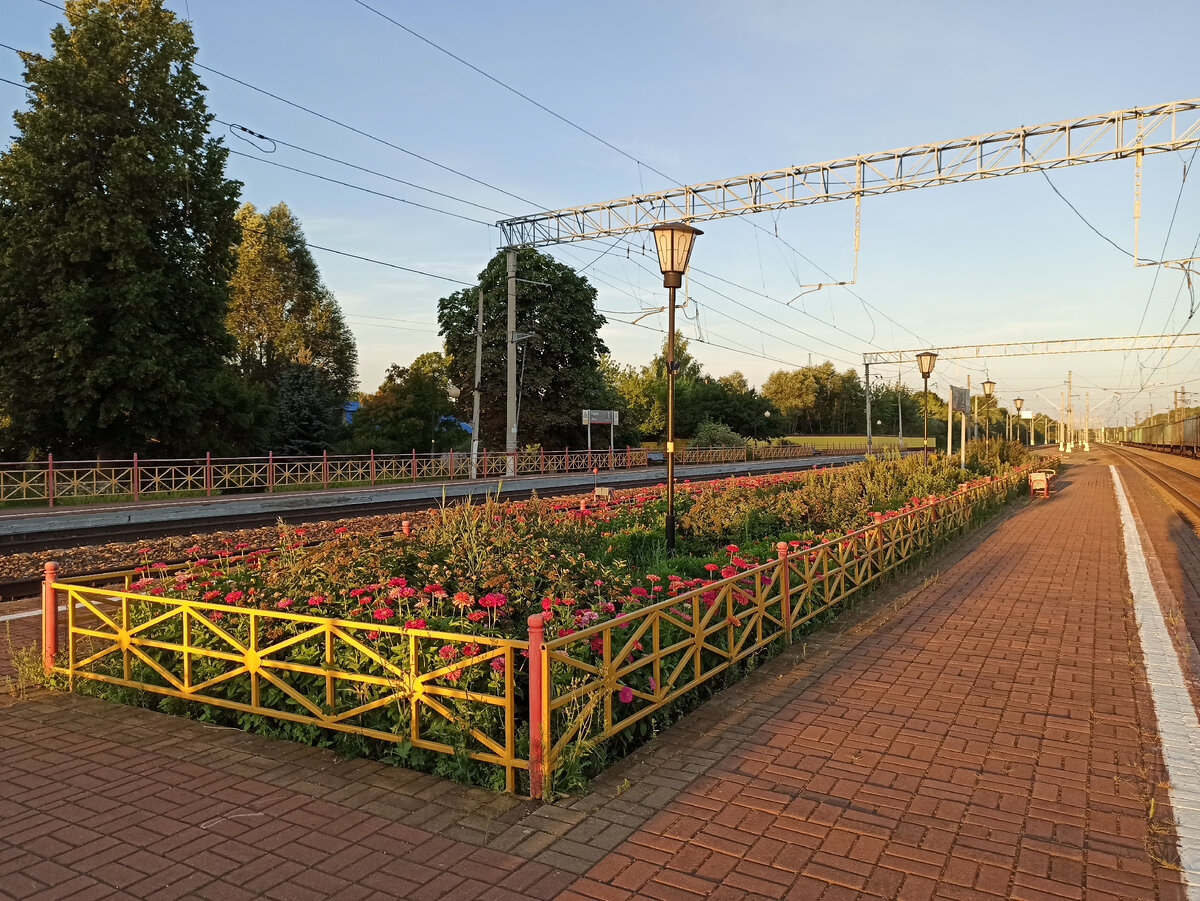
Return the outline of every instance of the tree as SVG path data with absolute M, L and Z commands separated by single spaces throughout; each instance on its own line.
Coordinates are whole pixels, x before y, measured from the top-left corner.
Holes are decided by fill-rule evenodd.
M 227 152 L 218 139 L 209 137 L 204 91 L 191 65 L 195 50 L 190 26 L 164 8 L 162 0 L 71 0 L 66 5 L 67 25 L 52 30 L 53 57 L 23 54 L 31 107 L 14 115 L 20 134 L 0 160 L 0 319 L 7 330 L 0 351 L 0 409 L 9 421 L 5 442 L 11 453 L 126 453 L 154 446 L 160 452 L 193 452 L 228 411 L 225 367 L 232 345 L 225 324 L 236 225 L 233 219 L 240 184 L 224 177 Z
M 309 455 L 321 453 L 330 446 L 339 428 L 342 410 L 340 397 L 332 393 L 330 383 L 322 371 L 312 364 L 296 362 L 287 364 L 280 375 L 275 404 L 275 416 L 272 446 L 278 453 L 296 455 Z
M 427 353 L 420 356 L 408 367 L 390 366 L 383 382 L 375 394 L 363 397 L 343 447 L 350 453 L 365 453 L 372 450 L 393 453 L 417 451 L 464 449 L 469 442 L 469 437 L 453 418 L 454 404 L 448 392 L 447 361 L 441 353 Z
M 534 336 L 519 343 L 518 370 L 520 381 L 519 438 L 523 444 L 538 442 L 552 447 L 577 446 L 584 436 L 580 410 L 598 408 L 607 396 L 599 364 L 607 349 L 597 333 L 604 320 L 595 310 L 596 289 L 573 269 L 528 247 L 517 251 L 517 273 L 520 278 L 516 316 L 516 331 Z M 481 447 L 505 448 L 506 411 L 507 277 L 506 251 L 494 256 L 478 277 L 484 298 L 483 354 L 482 358 Z M 448 359 L 448 375 L 463 390 L 458 405 L 460 419 L 470 416 L 474 378 L 478 288 L 472 287 L 438 300 L 438 317 Z
M 346 325 L 335 296 L 324 286 L 317 266 L 305 242 L 301 224 L 282 201 L 263 214 L 247 202 L 235 214 L 240 230 L 227 326 L 237 343 L 237 359 L 244 374 L 278 391 L 283 374 L 291 364 L 308 363 L 323 375 L 325 390 L 341 401 L 350 397 L 356 387 L 357 350 L 352 332 Z
M 763 387 L 763 395 L 779 409 L 794 432 L 805 434 L 856 434 L 862 431 L 865 396 L 863 387 L 856 370 L 850 369 L 838 374 L 832 362 L 826 362 L 789 371 L 780 369 L 769 376 Z

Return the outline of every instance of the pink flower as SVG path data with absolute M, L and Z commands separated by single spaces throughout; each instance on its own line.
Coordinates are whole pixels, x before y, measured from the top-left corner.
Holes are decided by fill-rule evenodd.
M 366 633 L 367 639 L 372 640 L 377 640 L 381 634 L 377 630 L 372 630 Z
M 404 624 L 404 628 L 419 629 L 426 629 L 426 620 L 422 618 L 408 620 Z
M 478 622 L 486 619 L 487 613 L 482 610 L 473 610 L 467 613 L 468 620 L 472 622 Z
M 438 652 L 439 657 L 446 660 L 450 660 L 455 659 L 458 655 L 458 649 L 452 645 L 448 644 L 441 647 Z
M 463 646 L 463 653 L 465 657 L 473 657 L 479 654 L 481 649 L 477 643 L 469 642 Z
M 391 618 L 395 613 L 390 608 L 384 607 L 380 607 L 375 610 L 373 614 L 374 618 L 381 621 Z
M 289 598 L 283 598 L 277 602 L 275 606 L 279 609 L 284 610 L 290 607 L 293 603 L 293 599 Z
M 239 590 L 233 590 L 226 595 L 224 599 L 226 603 L 234 604 L 243 597 L 243 592 Z
M 505 662 L 503 658 L 497 657 L 492 660 L 491 665 L 492 670 L 498 673 L 505 671 Z
M 322 595 L 313 595 L 308 598 L 307 602 L 310 607 L 317 606 L 325 601 L 325 597 Z
M 405 579 L 401 577 L 393 577 L 388 580 L 387 586 L 392 587 L 404 587 L 408 584 Z
M 711 572 L 715 572 L 720 568 L 717 564 L 713 563 L 709 563 L 704 566 L 705 570 Z
M 211 600 L 219 596 L 220 592 L 217 590 L 212 590 L 205 592 L 202 596 L 202 600 L 207 601 Z
M 620 689 L 619 696 L 620 701 L 627 704 L 632 702 L 633 698 L 633 689 L 628 686 L 624 686 Z

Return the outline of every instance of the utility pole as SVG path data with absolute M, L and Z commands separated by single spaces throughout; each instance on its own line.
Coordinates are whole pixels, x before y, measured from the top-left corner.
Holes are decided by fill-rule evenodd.
M 481 394 L 481 369 L 482 359 L 484 303 L 482 285 L 478 290 L 478 306 L 477 319 L 473 407 L 471 449 L 471 479 L 478 478 L 478 460 Z
M 865 387 L 867 454 L 872 454 L 872 406 L 870 375 L 870 364 L 864 360 L 864 381 Z
M 965 464 L 967 437 L 967 424 L 968 410 L 962 410 L 961 415 L 960 467 L 965 468 Z M 968 399 L 970 395 L 971 382 L 970 377 L 968 374 L 967 381 Z
M 1066 405 L 1067 427 L 1067 441 L 1066 450 L 1068 453 L 1073 452 L 1075 443 L 1075 427 L 1073 418 L 1072 371 L 1068 370 Z
M 1085 392 L 1085 422 L 1084 439 L 1083 443 L 1085 452 L 1090 450 L 1090 392 Z
M 517 289 L 516 266 L 517 261 L 515 248 L 510 248 L 507 252 L 507 372 L 506 395 L 506 476 L 516 476 L 517 422 L 517 389 L 516 332 L 516 311 Z

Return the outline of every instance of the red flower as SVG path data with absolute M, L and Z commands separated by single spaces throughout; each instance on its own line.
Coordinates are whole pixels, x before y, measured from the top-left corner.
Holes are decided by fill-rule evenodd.
M 420 629 L 426 629 L 426 619 L 419 619 L 407 620 L 404 624 L 405 628 Z

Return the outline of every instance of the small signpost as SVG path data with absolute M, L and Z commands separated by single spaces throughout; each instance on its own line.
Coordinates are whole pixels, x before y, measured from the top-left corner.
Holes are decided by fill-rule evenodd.
M 607 410 L 593 410 L 583 409 L 582 414 L 582 424 L 588 427 L 588 450 L 590 455 L 592 448 L 592 436 L 591 425 L 610 424 L 610 452 L 614 449 L 615 439 L 615 425 L 619 424 L 619 411 Z

